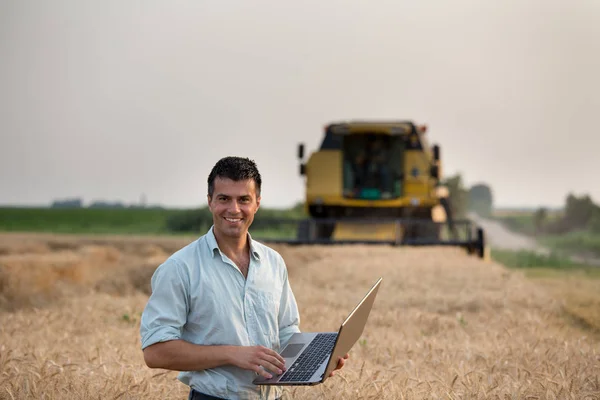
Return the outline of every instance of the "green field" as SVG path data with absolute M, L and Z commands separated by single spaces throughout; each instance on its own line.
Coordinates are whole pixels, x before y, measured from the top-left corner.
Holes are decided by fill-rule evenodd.
M 575 269 L 587 268 L 588 266 L 584 264 L 571 261 L 568 258 L 555 253 L 544 255 L 539 254 L 532 251 L 522 250 L 517 251 L 509 250 L 491 249 L 491 258 L 496 261 L 510 268 L 534 269 L 539 268 L 568 270 Z
M 600 234 L 583 231 L 578 232 L 572 232 L 558 236 L 542 236 L 537 239 L 542 245 L 564 252 L 570 252 L 591 257 L 600 258 Z
M 212 225 L 212 216 L 206 208 L 187 210 L 182 209 L 120 208 L 105 209 L 97 208 L 15 208 L 5 207 L 0 209 L 0 231 L 7 232 L 31 232 L 85 234 L 172 234 L 205 232 Z M 292 237 L 295 233 L 295 227 L 293 223 L 283 224 L 278 228 L 261 224 L 261 218 L 298 219 L 302 217 L 301 211 L 297 209 L 284 210 L 274 209 L 260 209 L 253 225 L 252 233 L 262 237 L 270 237 L 283 235 Z
M 0 208 L 0 230 L 12 232 L 37 232 L 60 233 L 87 234 L 157 234 L 168 233 L 166 222 L 168 218 L 182 212 L 178 210 L 156 209 L 101 209 L 75 208 L 71 209 L 35 208 Z

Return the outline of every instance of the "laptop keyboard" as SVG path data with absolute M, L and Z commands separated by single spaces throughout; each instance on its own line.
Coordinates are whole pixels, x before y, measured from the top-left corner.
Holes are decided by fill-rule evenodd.
M 294 363 L 279 380 L 280 382 L 301 381 L 306 381 L 314 374 L 321 364 L 330 354 L 334 346 L 337 335 L 337 333 L 318 333 L 315 337 Z

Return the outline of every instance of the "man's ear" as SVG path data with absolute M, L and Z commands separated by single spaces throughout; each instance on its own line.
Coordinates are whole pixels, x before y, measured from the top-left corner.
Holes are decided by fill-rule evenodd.
M 257 210 L 256 210 L 257 212 L 260 206 L 261 197 L 259 195 L 256 200 L 257 204 Z
M 212 199 L 210 195 L 208 193 L 207 196 L 207 201 L 209 210 L 212 212 L 212 208 L 211 203 Z

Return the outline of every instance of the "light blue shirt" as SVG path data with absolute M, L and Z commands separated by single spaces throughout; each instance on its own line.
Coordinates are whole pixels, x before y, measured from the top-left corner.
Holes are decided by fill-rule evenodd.
M 176 252 L 157 268 L 151 280 L 152 293 L 142 314 L 140 330 L 142 349 L 155 343 L 178 339 L 201 345 L 230 345 L 249 346 L 260 345 L 279 351 L 299 328 L 300 319 L 296 301 L 288 281 L 287 268 L 281 255 L 274 250 L 249 238 L 251 253 L 247 280 L 236 265 L 219 249 L 212 228 L 206 234 Z M 259 386 L 252 384 L 252 380 L 258 375 L 254 372 L 229 365 L 202 371 L 179 372 L 178 379 L 196 390 L 210 395 L 228 399 L 274 399 L 282 395 L 282 388 L 273 386 Z

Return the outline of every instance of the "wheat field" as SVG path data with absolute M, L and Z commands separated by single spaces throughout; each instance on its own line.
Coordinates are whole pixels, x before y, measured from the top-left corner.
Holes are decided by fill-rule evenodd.
M 565 318 L 563 302 L 546 289 L 513 270 L 466 255 L 462 250 L 447 248 L 400 248 L 363 246 L 305 247 L 273 246 L 284 256 L 302 317 L 301 330 L 310 331 L 334 330 L 379 276 L 384 278 L 364 334 L 352 350 L 343 372 L 319 386 L 286 389 L 287 399 L 600 399 L 600 338 Z M 194 238 L 63 236 L 32 234 L 0 234 L 0 399 L 185 399 L 189 390 L 176 379 L 176 372 L 146 368 L 140 348 L 139 319 L 149 292 L 149 280 L 154 269 L 165 257 Z

